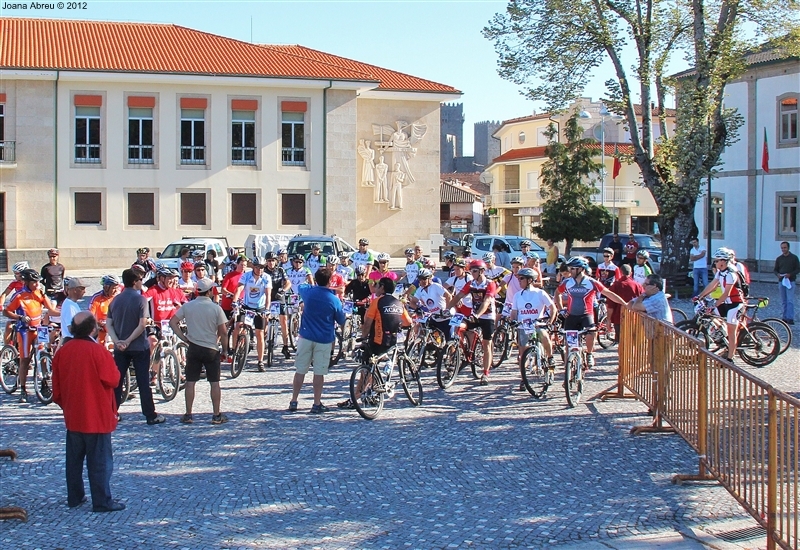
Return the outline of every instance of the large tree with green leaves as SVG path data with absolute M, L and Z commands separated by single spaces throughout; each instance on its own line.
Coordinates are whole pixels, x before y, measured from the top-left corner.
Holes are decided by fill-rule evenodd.
M 704 182 L 715 173 L 724 147 L 735 140 L 741 117 L 723 107 L 724 86 L 744 70 L 743 55 L 756 44 L 744 37 L 744 27 L 761 41 L 771 39 L 769 46 L 794 51 L 800 50 L 798 26 L 799 0 L 511 0 L 505 12 L 496 14 L 484 30 L 484 35 L 496 45 L 500 76 L 521 85 L 526 96 L 545 102 L 550 110 L 559 110 L 580 95 L 602 62 L 610 59 L 615 77 L 607 81 L 609 110 L 624 115 L 633 146 L 632 158 L 642 173 L 643 181 L 658 205 L 663 248 L 662 271 L 669 276 L 688 263 L 687 237 L 695 230 L 694 210 Z M 665 113 L 667 96 L 678 92 L 678 132 L 655 143 L 652 130 L 654 112 Z M 682 55 L 694 70 L 674 83 L 664 73 L 670 60 Z M 664 117 L 659 117 L 661 136 L 668 134 Z M 641 120 L 637 120 L 634 104 L 641 103 Z
M 595 153 L 589 146 L 595 143 L 595 139 L 586 139 L 582 137 L 584 130 L 578 123 L 578 114 L 574 113 L 566 122 L 563 131 L 565 142 L 557 141 L 558 131 L 552 122 L 545 133 L 550 142 L 544 151 L 548 158 L 542 167 L 541 195 L 544 201 L 539 225 L 533 227 L 533 232 L 543 239 L 566 240 L 566 248 L 564 253 L 569 256 L 574 240 L 589 241 L 599 239 L 611 223 L 611 217 L 607 210 L 592 201 L 592 195 L 597 191 L 593 184 L 589 181 L 589 177 L 600 172 L 601 166 L 595 159 Z

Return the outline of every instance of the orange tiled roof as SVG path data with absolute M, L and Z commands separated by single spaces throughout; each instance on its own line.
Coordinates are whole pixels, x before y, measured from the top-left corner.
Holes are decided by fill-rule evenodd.
M 508 162 L 509 161 L 542 158 L 546 157 L 545 150 L 546 146 L 538 146 L 536 147 L 512 149 L 493 159 L 492 163 Z M 605 155 L 612 156 L 616 153 L 628 155 L 633 155 L 633 146 L 629 143 L 605 143 Z M 600 143 L 592 143 L 587 145 L 587 148 L 599 151 L 601 147 Z
M 172 24 L 158 24 L 17 18 L 0 18 L 0 67 L 18 69 L 36 69 L 243 76 L 257 76 L 281 78 L 323 79 L 377 82 L 382 89 L 459 93 L 455 88 L 299 47 L 288 48 L 252 44 Z

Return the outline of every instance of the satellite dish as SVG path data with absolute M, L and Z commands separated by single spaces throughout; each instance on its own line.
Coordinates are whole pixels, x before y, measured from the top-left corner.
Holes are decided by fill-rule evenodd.
M 483 171 L 485 172 L 482 172 L 479 178 L 480 182 L 486 184 L 491 184 L 493 181 L 493 177 L 491 173 L 487 171 Z

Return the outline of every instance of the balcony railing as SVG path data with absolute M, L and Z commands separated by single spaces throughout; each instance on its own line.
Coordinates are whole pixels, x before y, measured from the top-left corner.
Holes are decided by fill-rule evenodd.
M 15 146 L 15 141 L 0 141 L 0 162 L 7 163 L 12 163 L 16 161 Z
M 515 207 L 519 205 L 525 205 L 532 206 L 539 205 L 542 201 L 539 188 L 533 189 L 516 189 L 499 191 L 486 196 L 490 198 L 490 205 L 493 207 L 502 207 L 504 206 Z
M 205 146 L 181 146 L 181 156 L 180 163 L 183 165 L 205 165 L 206 163 Z
M 544 202 L 539 188 L 532 189 L 515 189 L 499 191 L 485 196 L 484 205 L 488 207 L 508 207 L 512 208 L 540 206 Z M 605 187 L 603 204 L 607 207 L 629 207 L 637 204 L 636 188 L 631 186 L 619 187 Z M 601 193 L 599 189 L 592 197 L 592 202 L 601 203 Z
M 616 206 L 629 205 L 637 202 L 636 195 L 636 188 L 628 186 L 624 187 L 611 187 L 607 186 L 602 193 L 603 195 L 601 202 L 601 191 L 598 189 L 596 193 L 592 195 L 592 202 L 601 203 L 606 206 Z
M 285 166 L 305 166 L 305 148 L 300 148 L 282 147 L 282 164 Z
M 100 144 L 75 144 L 75 155 L 74 162 L 77 164 L 97 164 L 101 162 L 100 153 Z

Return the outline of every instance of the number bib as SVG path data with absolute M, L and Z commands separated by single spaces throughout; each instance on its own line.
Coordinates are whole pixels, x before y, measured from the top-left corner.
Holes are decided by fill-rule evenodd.
M 449 325 L 452 326 L 458 327 L 464 320 L 464 315 L 462 314 L 455 314 L 450 320 Z
M 160 322 L 162 336 L 165 337 L 171 336 L 173 333 L 172 329 L 170 326 L 169 321 L 164 320 Z
M 565 339 L 569 350 L 580 350 L 579 341 L 578 331 L 572 330 L 568 330 L 570 331 L 565 331 L 566 333 Z
M 354 304 L 352 301 L 348 300 L 344 302 L 343 306 L 343 310 L 345 315 L 351 315 L 353 311 Z
M 537 329 L 536 328 L 535 321 L 532 319 L 524 319 L 522 322 L 522 328 L 524 333 L 528 335 L 532 335 L 536 333 Z
M 50 331 L 49 327 L 43 326 L 39 326 L 41 327 L 37 327 L 37 342 L 44 344 L 49 344 L 50 338 L 49 339 Z
M 250 327 L 254 326 L 254 320 L 256 315 L 255 311 L 250 310 L 246 310 L 245 313 L 244 320 L 244 324 Z
M 512 304 L 508 301 L 504 303 L 504 305 L 501 314 L 503 317 L 507 317 L 511 312 L 512 308 Z
M 273 316 L 279 316 L 280 314 L 280 303 L 276 302 L 272 302 L 270 305 L 270 315 Z

